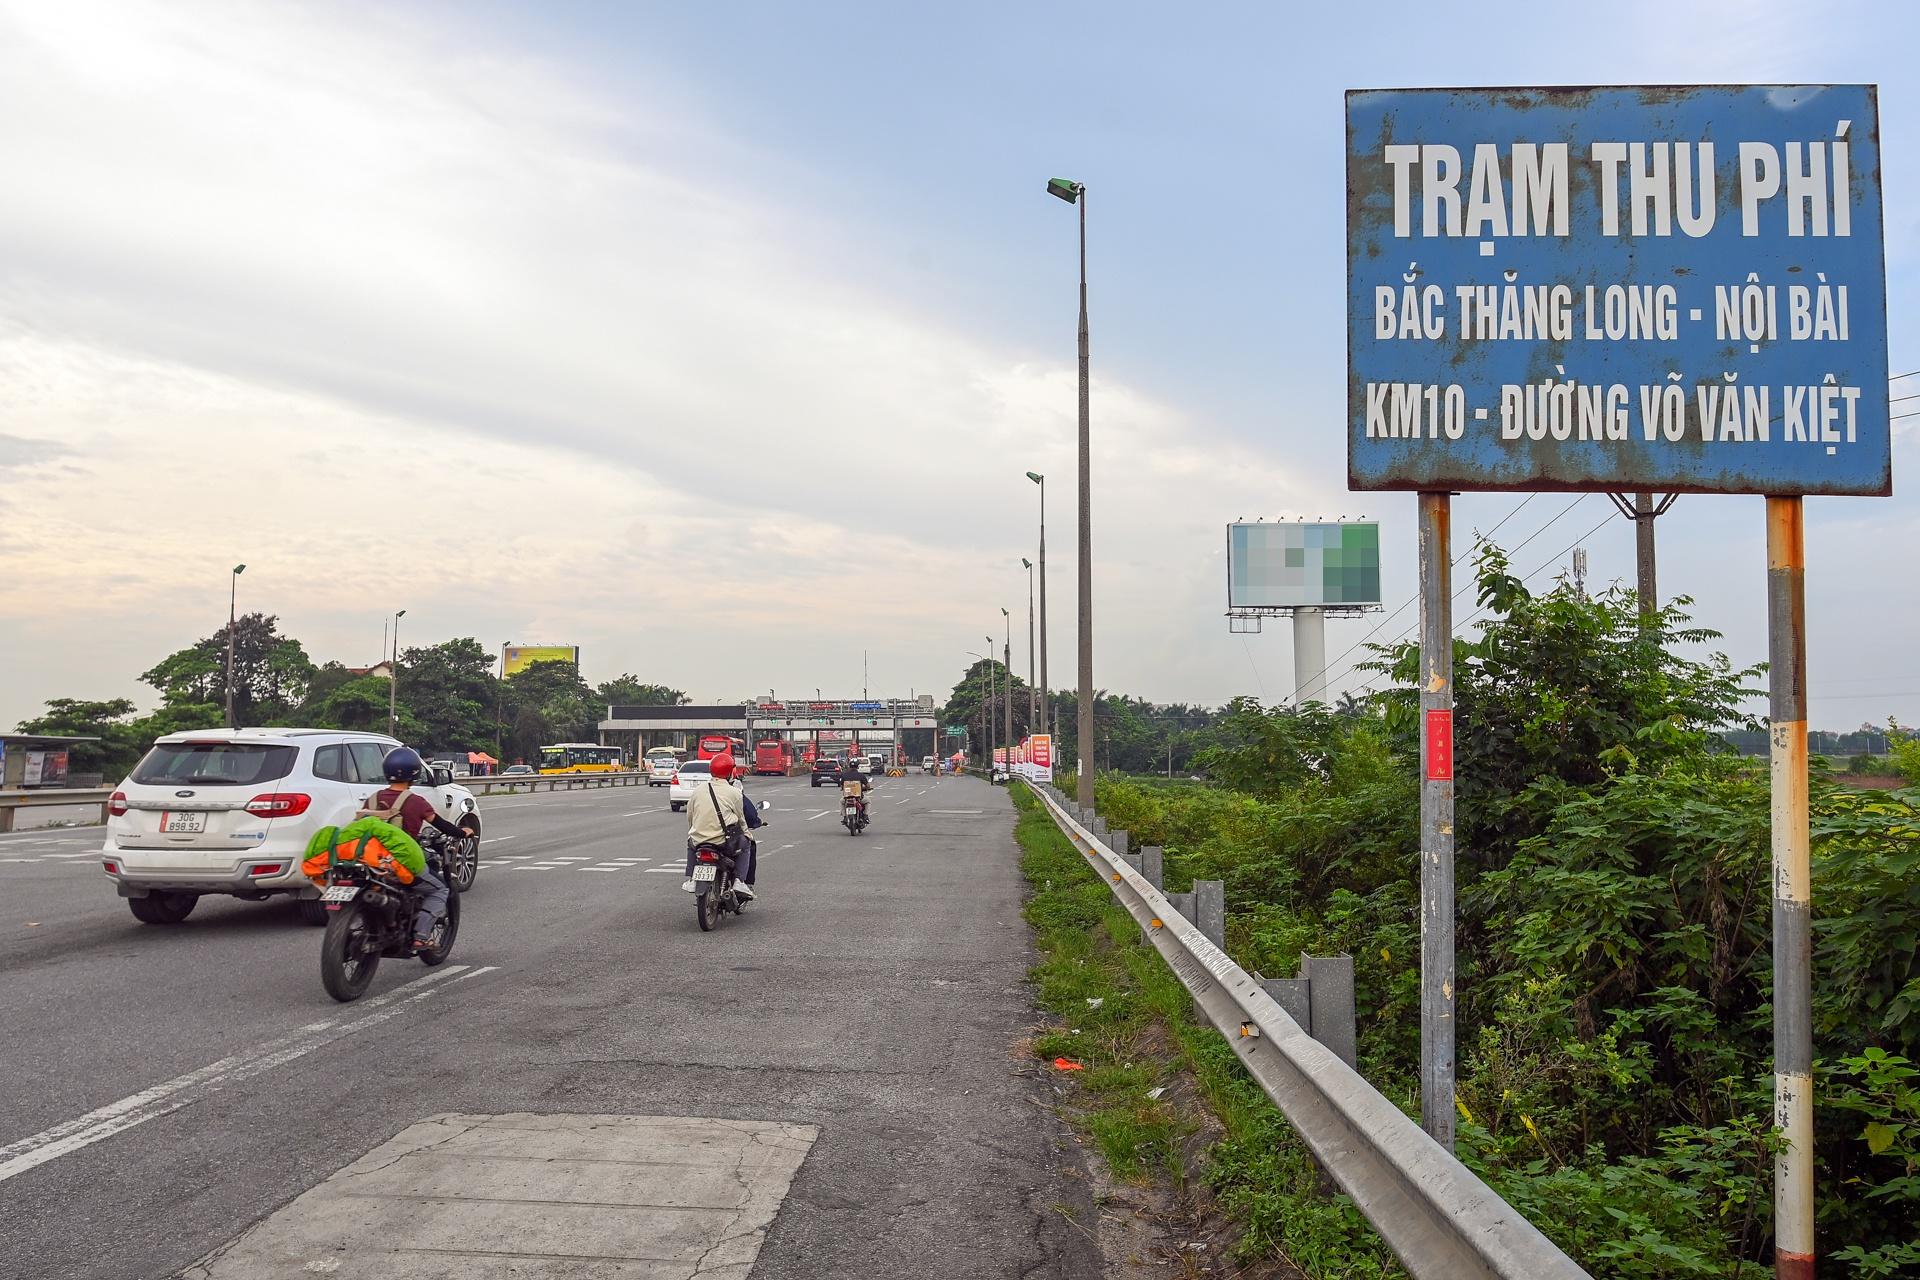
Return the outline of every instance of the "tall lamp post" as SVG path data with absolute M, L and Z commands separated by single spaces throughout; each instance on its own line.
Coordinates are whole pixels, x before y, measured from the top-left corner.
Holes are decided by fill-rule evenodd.
M 397 730 L 398 634 L 399 620 L 405 615 L 406 609 L 396 611 L 392 631 L 392 649 L 390 657 L 390 686 L 389 735 L 395 735 Z
M 226 720 L 229 728 L 239 728 L 235 715 L 234 674 L 236 645 L 237 607 L 237 578 L 246 570 L 246 564 L 235 565 L 230 577 L 230 613 L 226 656 L 225 699 Z
M 1025 474 L 1040 489 L 1040 513 L 1038 563 L 1039 591 L 1039 732 L 1048 733 L 1051 715 L 1047 654 L 1048 650 L 1047 631 L 1047 582 L 1045 548 L 1045 478 L 1043 474 L 1029 471 Z
M 1003 651 L 1003 665 L 1008 672 L 1007 695 L 1005 700 L 1004 721 L 1005 729 L 1003 741 L 1008 755 L 1008 775 L 1011 782 L 1014 762 L 1012 744 L 1013 723 L 1012 718 L 1013 701 L 1012 696 L 1012 686 L 1013 676 L 1011 668 L 1011 616 L 1008 610 L 1002 606 L 1001 610 L 1005 624 L 1006 634 Z
M 1029 733 L 1044 732 L 1039 719 L 1037 707 L 1037 695 L 1038 687 L 1035 681 L 1035 663 L 1034 564 L 1023 557 L 1021 562 L 1029 574 Z
M 497 688 L 496 709 L 496 770 L 504 769 L 503 709 L 506 674 L 507 653 L 514 642 L 510 641 L 502 643 L 501 672 Z
M 1094 803 L 1091 755 L 1094 727 L 1094 690 L 1092 660 L 1092 606 L 1090 532 L 1090 431 L 1089 358 L 1086 267 L 1086 188 L 1083 183 L 1061 178 L 1048 180 L 1048 193 L 1078 207 L 1080 268 L 1078 342 L 1079 385 L 1078 418 L 1078 600 L 1077 783 L 1077 801 L 1084 806 Z

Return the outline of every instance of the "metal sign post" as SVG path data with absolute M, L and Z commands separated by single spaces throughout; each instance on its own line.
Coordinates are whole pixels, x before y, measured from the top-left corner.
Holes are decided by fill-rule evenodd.
M 1775 1217 L 1776 1275 L 1783 1280 L 1810 1280 L 1814 1273 L 1814 1196 L 1813 1177 L 1810 851 L 1803 500 L 1798 495 L 1766 498 L 1770 709 L 1770 745 L 1775 1123 L 1785 1141 L 1776 1156 Z
M 1450 522 L 1450 496 L 1444 492 L 1423 492 L 1418 495 L 1420 598 L 1420 690 L 1422 757 L 1420 867 L 1421 935 L 1421 1116 L 1424 1130 L 1449 1151 L 1454 1141 L 1455 1033 L 1453 715 Z
M 1423 1110 L 1434 1136 L 1452 1132 L 1452 744 L 1445 494 L 1457 491 L 1585 491 L 1640 494 L 1629 509 L 1640 530 L 1642 610 L 1657 610 L 1651 523 L 1675 493 L 1756 494 L 1768 501 L 1776 1120 L 1785 1144 L 1775 1167 L 1776 1274 L 1802 1280 L 1813 1274 L 1813 1188 L 1803 495 L 1890 495 L 1892 487 L 1878 90 L 1870 84 L 1355 90 L 1347 95 L 1349 487 L 1419 493 L 1422 587 Z

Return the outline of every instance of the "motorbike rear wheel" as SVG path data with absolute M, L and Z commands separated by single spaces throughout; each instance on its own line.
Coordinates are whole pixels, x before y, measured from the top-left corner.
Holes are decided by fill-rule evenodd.
M 321 975 L 323 986 L 330 996 L 340 1002 L 350 1002 L 362 996 L 370 985 L 379 965 L 380 954 L 371 944 L 369 924 L 361 907 L 351 902 L 332 914 L 327 923 L 321 951 Z
M 711 931 L 717 926 L 721 912 L 720 899 L 720 892 L 717 885 L 696 893 L 695 897 L 697 918 L 701 931 Z

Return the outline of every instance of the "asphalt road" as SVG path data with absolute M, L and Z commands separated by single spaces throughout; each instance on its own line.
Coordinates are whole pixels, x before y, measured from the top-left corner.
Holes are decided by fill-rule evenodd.
M 138 925 L 96 866 L 97 832 L 35 832 L 0 839 L 0 1277 L 168 1276 L 427 1116 L 523 1113 L 721 1117 L 818 1129 L 752 1268 L 760 1278 L 1096 1276 L 1101 1263 L 1087 1234 L 1062 1215 L 1089 1220 L 1075 1152 L 1043 1105 L 1016 1047 L 1032 1017 L 1023 977 L 1030 960 L 1007 798 L 977 780 L 912 776 L 879 786 L 873 827 L 853 840 L 826 809 L 838 797 L 801 779 L 756 779 L 749 788 L 773 825 L 762 836 L 761 901 L 704 935 L 680 886 L 685 818 L 668 812 L 663 789 L 627 788 L 484 799 L 483 865 L 451 963 L 438 970 L 387 960 L 366 999 L 340 1006 L 318 984 L 319 930 L 299 925 L 290 906 L 208 899 L 179 927 Z

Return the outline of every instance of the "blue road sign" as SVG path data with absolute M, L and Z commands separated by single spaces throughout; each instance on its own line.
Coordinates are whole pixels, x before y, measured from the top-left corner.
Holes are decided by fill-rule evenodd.
M 1349 309 L 1349 478 L 1352 489 L 1478 490 L 1529 489 L 1889 495 L 1892 489 L 1877 93 L 1873 85 L 1789 86 L 1366 90 L 1347 94 Z

